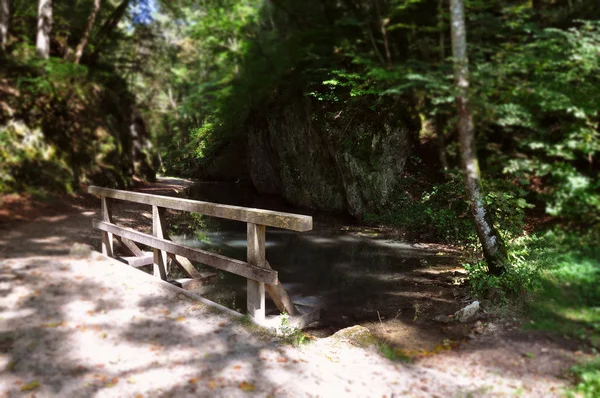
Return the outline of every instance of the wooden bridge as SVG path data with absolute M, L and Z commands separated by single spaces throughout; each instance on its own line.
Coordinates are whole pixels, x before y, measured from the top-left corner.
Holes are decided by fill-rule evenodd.
M 193 289 L 202 284 L 213 275 L 199 272 L 190 260 L 239 275 L 247 278 L 247 314 L 257 323 L 266 325 L 265 304 L 265 291 L 269 294 L 279 310 L 292 316 L 292 322 L 301 328 L 319 318 L 319 309 L 311 309 L 301 315 L 279 281 L 277 271 L 272 269 L 265 256 L 265 234 L 267 226 L 302 232 L 312 230 L 312 217 L 308 216 L 177 198 L 90 186 L 88 192 L 101 197 L 101 210 L 102 220 L 93 220 L 93 227 L 102 231 L 102 251 L 105 256 L 114 257 L 113 244 L 113 235 L 130 255 L 120 258 L 131 266 L 137 267 L 153 264 L 153 275 L 166 281 L 169 279 L 167 261 L 182 270 L 189 278 L 168 281 L 184 289 Z M 170 209 L 203 214 L 209 216 L 239 221 L 247 223 L 247 258 L 246 262 L 172 242 L 167 233 L 165 214 L 166 209 Z M 152 207 L 153 230 L 151 235 L 113 224 L 111 205 L 113 200 L 120 200 L 149 205 Z M 153 252 L 143 252 L 135 242 L 151 247 Z

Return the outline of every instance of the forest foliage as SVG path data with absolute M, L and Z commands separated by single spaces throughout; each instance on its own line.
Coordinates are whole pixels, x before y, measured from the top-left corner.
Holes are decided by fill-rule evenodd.
M 448 0 L 344 0 L 338 1 L 296 0 L 72 0 L 58 1 L 0 0 L 0 193 L 42 189 L 72 192 L 81 181 L 123 187 L 130 185 L 134 174 L 150 180 L 159 164 L 154 155 L 160 154 L 162 172 L 192 177 L 246 180 L 246 123 L 253 115 L 299 91 L 313 104 L 311 122 L 321 126 L 324 135 L 343 113 L 358 115 L 393 98 L 399 119 L 408 112 L 421 120 L 419 142 L 388 208 L 376 214 L 365 213 L 362 220 L 411 231 L 412 238 L 447 242 L 470 249 L 478 245 L 460 175 Z M 473 294 L 502 300 L 538 294 L 531 311 L 538 325 L 581 337 L 598 346 L 599 325 L 600 203 L 600 12 L 597 0 L 465 0 L 470 80 L 469 98 L 474 117 L 486 204 L 509 249 L 511 266 L 503 276 L 489 276 L 487 264 L 475 255 L 466 265 Z M 52 14 L 44 48 L 39 47 L 39 8 L 50 3 Z M 359 154 L 369 142 L 369 131 L 342 137 L 342 145 Z M 583 382 L 582 391 L 598 392 L 597 384 Z M 582 375 L 598 372 L 582 367 L 575 370 Z
M 13 192 L 34 187 L 69 190 L 82 181 L 90 180 L 109 185 L 127 186 L 136 168 L 152 178 L 152 149 L 146 148 L 142 167 L 135 159 L 131 125 L 142 119 L 161 157 L 163 172 L 202 178 L 245 179 L 245 122 L 276 97 L 279 102 L 298 89 L 315 104 L 312 121 L 326 127 L 342 113 L 367 107 L 372 108 L 392 97 L 400 105 L 399 115 L 408 111 L 421 119 L 420 148 L 410 160 L 404 180 L 398 182 L 395 202 L 379 214 L 363 214 L 366 221 L 410 229 L 416 237 L 471 246 L 477 244 L 459 175 L 448 0 L 347 0 L 335 2 L 246 0 L 170 1 L 146 0 L 54 1 L 48 60 L 36 54 L 37 3 L 23 0 L 0 0 L 9 6 L 8 30 L 0 68 L 0 189 Z M 471 75 L 470 101 L 473 108 L 486 203 L 503 237 L 509 242 L 514 272 L 501 279 L 488 279 L 484 264 L 473 260 L 469 266 L 475 290 L 534 288 L 541 286 L 538 269 L 551 267 L 531 248 L 538 238 L 564 248 L 543 231 L 524 234 L 527 222 L 550 223 L 571 236 L 581 236 L 582 246 L 595 244 L 600 223 L 600 117 L 600 9 L 593 0 L 466 0 L 468 51 Z M 358 150 L 369 141 L 350 135 L 342 143 Z

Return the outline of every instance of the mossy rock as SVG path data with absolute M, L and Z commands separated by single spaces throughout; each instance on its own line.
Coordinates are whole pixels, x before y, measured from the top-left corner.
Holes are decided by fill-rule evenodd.
M 355 325 L 341 330 L 332 335 L 331 338 L 338 341 L 346 342 L 359 347 L 364 348 L 368 348 L 372 346 L 377 346 L 379 342 L 378 338 L 371 333 L 368 329 L 364 327 L 359 325 Z

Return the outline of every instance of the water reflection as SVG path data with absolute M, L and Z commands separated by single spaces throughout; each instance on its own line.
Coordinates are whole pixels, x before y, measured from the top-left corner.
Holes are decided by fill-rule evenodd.
M 341 230 L 350 220 L 325 214 L 313 213 L 314 223 L 313 231 L 302 233 L 271 228 L 267 228 L 266 241 L 266 256 L 271 266 L 279 272 L 279 278 L 295 303 L 322 307 L 323 313 L 334 312 L 341 318 L 376 317 L 376 311 L 396 313 L 403 306 L 410 308 L 415 296 L 414 285 L 418 284 L 421 292 L 426 285 L 435 290 L 435 279 L 439 271 L 447 270 L 449 256 L 435 251 L 422 249 L 407 243 L 395 241 L 386 236 L 366 237 Z M 246 227 L 244 223 L 207 217 L 187 213 L 174 223 L 173 239 L 184 244 L 242 260 L 246 260 Z M 189 195 L 192 199 L 307 214 L 308 212 L 292 208 L 275 198 L 255 195 L 251 188 L 238 184 L 201 183 L 191 188 Z M 244 311 L 246 303 L 245 291 L 246 279 L 229 273 L 219 272 L 216 285 L 204 295 L 208 298 L 238 311 Z

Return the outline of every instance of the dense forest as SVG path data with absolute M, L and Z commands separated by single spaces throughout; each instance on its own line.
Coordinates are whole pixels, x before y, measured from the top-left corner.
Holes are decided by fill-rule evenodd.
M 159 173 L 200 179 L 249 183 L 258 193 L 276 195 L 297 207 L 351 215 L 362 223 L 405 230 L 409 239 L 451 243 L 470 253 L 465 261 L 472 293 L 502 302 L 544 303 L 529 309 L 550 328 L 573 334 L 598 348 L 600 327 L 600 178 L 600 5 L 597 0 L 464 0 L 465 27 L 461 27 L 462 0 L 302 0 L 175 0 L 0 0 L 0 193 L 29 192 L 73 192 L 88 183 L 113 187 L 131 187 L 135 178 L 150 181 Z M 501 246 L 486 250 L 486 234 Z

